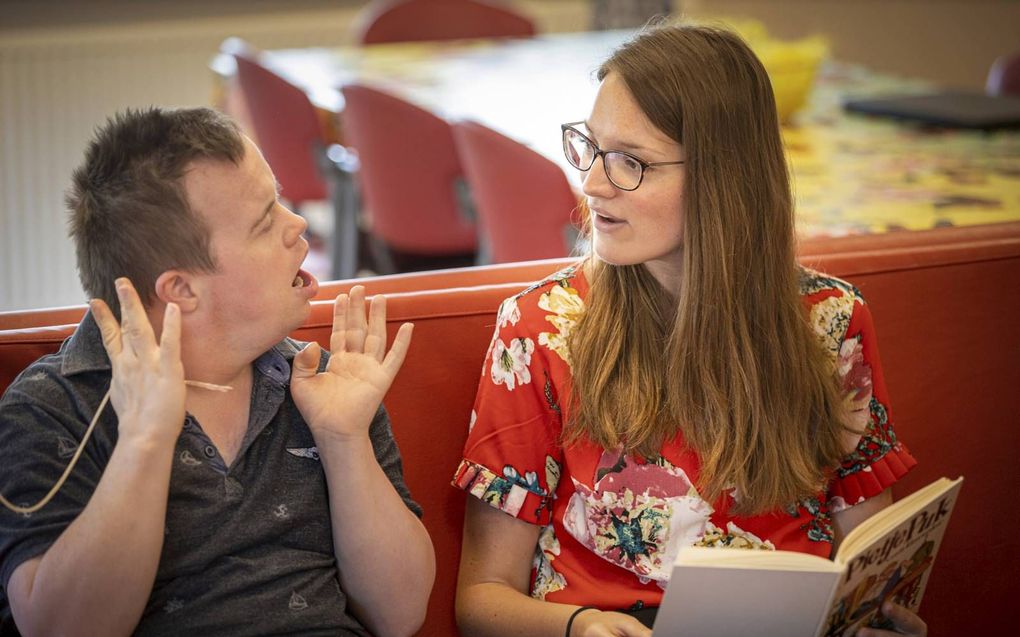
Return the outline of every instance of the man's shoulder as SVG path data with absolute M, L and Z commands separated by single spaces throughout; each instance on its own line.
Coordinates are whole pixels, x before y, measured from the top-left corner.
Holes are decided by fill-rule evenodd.
M 0 399 L 0 410 L 15 404 L 41 402 L 52 405 L 68 399 L 85 389 L 95 387 L 99 381 L 96 374 L 78 374 L 68 375 L 65 371 L 66 353 L 64 347 L 60 351 L 44 356 L 32 363 L 17 376 Z M 108 378 L 109 372 L 101 374 Z

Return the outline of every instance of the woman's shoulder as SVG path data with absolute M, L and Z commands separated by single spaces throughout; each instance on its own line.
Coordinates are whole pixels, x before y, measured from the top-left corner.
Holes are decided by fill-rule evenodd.
M 545 278 L 530 285 L 516 294 L 507 298 L 501 303 L 498 314 L 500 324 L 516 323 L 520 320 L 542 320 L 550 312 L 557 314 L 568 313 L 577 314 L 583 311 L 583 300 L 589 287 L 583 273 L 583 260 L 556 272 Z
M 588 287 L 584 274 L 584 260 L 580 260 L 558 271 L 539 281 L 533 283 L 513 297 L 519 299 L 530 296 L 538 297 L 542 294 L 548 294 L 553 288 L 569 289 L 586 292 Z
M 859 290 L 852 284 L 840 278 L 820 272 L 804 266 L 799 266 L 799 291 L 802 298 L 809 305 L 813 305 L 826 299 L 837 297 L 852 303 L 857 302 L 864 303 L 864 299 Z
M 807 268 L 801 267 L 800 272 L 800 291 L 802 300 L 808 312 L 809 323 L 822 344 L 831 354 L 836 355 L 851 329 L 851 325 L 861 313 L 865 303 L 858 289 L 847 281 Z

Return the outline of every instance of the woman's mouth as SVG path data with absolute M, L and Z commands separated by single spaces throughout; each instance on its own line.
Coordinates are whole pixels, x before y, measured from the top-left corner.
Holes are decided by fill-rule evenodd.
M 596 230 L 600 232 L 607 232 L 625 226 L 626 222 L 622 220 L 593 211 L 592 214 L 592 222 Z

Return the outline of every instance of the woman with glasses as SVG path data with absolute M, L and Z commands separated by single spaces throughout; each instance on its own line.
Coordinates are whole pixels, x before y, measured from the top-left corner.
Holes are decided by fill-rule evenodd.
M 869 309 L 852 285 L 796 265 L 793 202 L 771 86 L 762 64 L 737 36 L 708 27 L 668 26 L 644 31 L 613 54 L 599 69 L 600 88 L 588 119 L 562 126 L 564 153 L 582 176 L 592 254 L 501 304 L 471 419 L 471 430 L 453 483 L 469 493 L 457 599 L 458 620 L 465 635 L 647 635 L 680 546 L 694 545 L 796 550 L 827 556 L 849 529 L 890 502 L 889 487 L 916 463 L 893 433 Z M 888 612 L 902 633 L 925 634 L 924 623 L 898 606 Z

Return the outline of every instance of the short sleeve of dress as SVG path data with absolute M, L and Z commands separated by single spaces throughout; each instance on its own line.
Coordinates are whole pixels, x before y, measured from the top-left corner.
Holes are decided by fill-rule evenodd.
M 850 288 L 842 293 L 849 314 L 836 356 L 836 364 L 843 388 L 850 400 L 866 397 L 870 388 L 871 397 L 867 407 L 858 411 L 859 421 L 853 424 L 864 431 L 855 449 L 844 458 L 829 486 L 830 510 L 834 512 L 854 505 L 879 494 L 906 474 L 917 462 L 897 437 L 889 406 L 890 402 L 884 379 L 872 317 L 869 307 L 855 288 Z
M 551 327 L 537 301 L 540 293 L 526 293 L 503 301 L 498 312 L 496 329 L 484 362 L 462 459 L 453 480 L 454 485 L 506 513 L 530 523 L 544 525 L 549 523 L 552 497 L 559 480 L 562 455 L 559 444 L 561 424 L 557 393 L 551 367 L 557 354 L 548 348 L 547 335 L 542 333 Z

